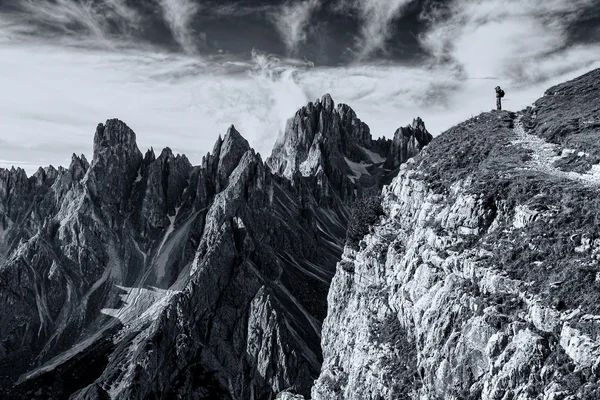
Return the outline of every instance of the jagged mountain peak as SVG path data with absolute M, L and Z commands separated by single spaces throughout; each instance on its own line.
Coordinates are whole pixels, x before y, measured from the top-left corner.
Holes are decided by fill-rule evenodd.
M 71 157 L 71 163 L 78 163 L 89 164 L 84 154 L 78 155 L 75 153 L 73 153 Z
M 163 159 L 167 159 L 173 157 L 173 153 L 170 147 L 165 147 L 161 152 L 161 153 L 159 156 L 159 158 Z
M 348 156 L 353 159 L 352 148 L 357 145 L 371 147 L 371 137 L 368 128 L 357 118 L 355 113 L 349 106 L 340 104 L 337 109 L 331 96 L 328 93 L 314 103 L 309 103 L 298 110 L 294 116 L 287 121 L 286 128 L 283 136 L 275 146 L 267 162 L 273 170 L 289 178 L 298 170 L 305 176 L 314 174 L 321 164 L 323 151 L 329 156 Z
M 11 166 L 10 170 L 8 170 L 9 173 L 14 176 L 22 176 L 27 177 L 26 171 L 23 168 L 19 167 Z
M 412 126 L 414 129 L 425 130 L 426 130 L 424 121 L 419 117 L 418 117 L 413 120 Z
M 125 123 L 118 119 L 108 119 L 104 124 L 100 123 L 98 124 L 94 138 L 93 148 L 94 160 L 103 152 L 107 150 L 114 152 L 122 151 L 131 155 L 140 151 L 137 147 L 135 132 Z
M 98 124 L 94 138 L 93 147 L 93 157 L 90 169 L 90 178 L 87 183 L 92 195 L 99 198 L 105 198 L 108 202 L 119 205 L 128 198 L 131 188 L 131 183 L 136 179 L 143 157 L 136 143 L 136 135 L 133 130 L 122 121 L 117 119 L 108 119 L 105 124 Z
M 151 148 L 147 150 L 144 156 L 144 163 L 147 165 L 154 161 L 156 159 L 156 155 L 152 146 Z
M 424 146 L 432 140 L 432 136 L 426 129 L 424 121 L 420 117 L 416 117 L 410 125 L 403 127 L 398 128 L 394 134 L 394 135 L 410 136 L 414 136 L 420 143 L 422 142 Z
M 316 104 L 322 105 L 325 112 L 331 113 L 334 109 L 335 103 L 330 94 L 328 93 L 324 95 L 323 95 L 321 99 L 316 100 Z
M 390 154 L 387 165 L 391 168 L 397 168 L 398 166 L 417 154 L 432 141 L 433 137 L 426 129 L 424 121 L 419 116 L 413 120 L 412 124 L 397 129 L 393 136 Z
M 37 171 L 32 175 L 32 179 L 35 180 L 37 186 L 41 186 L 45 182 L 50 181 L 54 181 L 58 177 L 60 172 L 54 166 L 50 165 L 50 166 L 44 168 L 40 166 Z
M 243 153 L 247 151 L 251 148 L 248 141 L 237 131 L 234 125 L 231 125 L 228 129 L 226 134 L 223 139 L 220 148 L 220 158 L 222 159 L 228 156 L 229 153 L 233 152 L 236 154 Z
M 81 180 L 89 168 L 90 165 L 86 158 L 83 154 L 79 156 L 73 153 L 70 164 L 67 170 L 70 172 L 72 179 L 77 180 Z

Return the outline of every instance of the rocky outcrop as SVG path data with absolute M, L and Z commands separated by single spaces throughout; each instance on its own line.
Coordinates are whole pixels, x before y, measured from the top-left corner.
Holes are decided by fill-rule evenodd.
M 312 392 L 312 399 L 594 399 L 600 397 L 600 298 L 599 235 L 595 221 L 600 209 L 595 185 L 575 176 L 556 173 L 551 160 L 540 157 L 539 150 L 523 147 L 519 131 L 521 118 L 530 118 L 531 108 L 522 113 L 492 112 L 471 119 L 438 136 L 423 152 L 400 168 L 400 173 L 383 192 L 384 215 L 360 242 L 358 250 L 347 247 L 338 266 L 328 296 L 328 314 L 322 329 L 323 367 Z M 578 113 L 585 114 L 599 102 L 600 70 L 561 86 L 559 93 L 547 94 L 535 111 L 535 127 L 558 127 L 571 122 L 548 110 L 569 109 L 573 96 L 584 96 L 588 105 L 577 99 Z M 561 143 L 581 140 L 567 135 Z
M 372 189 L 378 190 L 384 173 L 378 171 L 391 151 L 391 140 L 372 141 L 368 128 L 345 104 L 334 108 L 333 100 L 328 96 L 296 113 L 283 141 L 266 164 L 232 125 L 198 166 L 192 166 L 186 157 L 165 149 L 157 156 L 152 149 L 142 154 L 137 147 L 135 134 L 124 122 L 113 119 L 97 126 L 92 162 L 74 155 L 68 169 L 47 167 L 28 178 L 22 169 L 0 170 L 0 319 L 0 398 L 111 398 L 270 399 L 280 392 L 282 396 L 308 395 L 321 366 L 321 325 L 327 311 L 326 294 L 342 250 L 352 201 Z
M 388 163 L 391 168 L 396 168 L 407 161 L 410 158 L 416 155 L 426 146 L 430 143 L 433 137 L 426 129 L 423 121 L 421 118 L 417 118 L 408 126 L 399 128 L 394 134 L 392 141 Z

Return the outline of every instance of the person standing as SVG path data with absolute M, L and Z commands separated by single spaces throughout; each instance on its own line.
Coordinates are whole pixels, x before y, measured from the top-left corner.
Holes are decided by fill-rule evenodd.
M 502 87 L 498 86 L 495 88 L 496 94 L 496 102 L 497 110 L 501 110 L 502 109 L 501 98 L 504 97 L 505 93 L 501 88 Z

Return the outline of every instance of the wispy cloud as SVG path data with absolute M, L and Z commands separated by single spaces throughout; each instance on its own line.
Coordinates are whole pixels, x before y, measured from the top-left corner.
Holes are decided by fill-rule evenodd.
M 105 0 L 100 2 L 93 0 L 22 0 L 19 4 L 24 12 L 20 17 L 71 35 L 79 40 L 93 41 L 106 47 L 113 48 L 119 47 L 126 40 L 131 40 L 130 33 L 140 30 L 145 21 L 137 10 L 129 6 L 126 0 Z M 191 0 L 158 0 L 150 5 L 160 14 L 169 28 L 175 41 L 186 54 L 197 54 L 196 39 L 202 40 L 202 34 L 196 34 L 191 25 L 196 14 L 202 7 L 201 3 Z M 29 30 L 34 30 L 35 26 L 31 26 Z
M 160 0 L 160 4 L 163 11 L 164 18 L 167 22 L 176 41 L 187 54 L 194 54 L 197 52 L 195 32 L 191 29 L 190 25 L 195 15 L 201 7 L 198 4 L 190 0 Z
M 231 16 L 240 17 L 259 14 L 269 13 L 276 9 L 277 5 L 254 5 L 256 4 L 250 5 L 245 4 L 241 1 L 234 3 L 225 3 L 211 4 L 209 8 L 204 9 L 202 10 L 213 15 L 222 16 Z
M 117 17 L 121 20 L 131 25 L 136 28 L 141 21 L 141 17 L 136 10 L 128 5 L 126 0 L 104 0 L 104 4 L 106 4 L 111 12 Z
M 57 0 L 53 1 L 43 0 L 24 0 L 20 4 L 25 12 L 22 16 L 35 22 L 44 24 L 58 30 L 71 34 L 84 35 L 108 45 L 111 27 L 117 26 L 118 30 L 122 33 L 134 30 L 138 27 L 141 18 L 137 11 L 127 5 L 124 0 L 107 0 L 100 2 L 89 0 L 80 1 L 66 0 Z
M 319 0 L 305 0 L 298 2 L 287 2 L 280 7 L 277 11 L 272 14 L 272 18 L 277 29 L 279 31 L 289 53 L 293 54 L 298 50 L 298 46 L 305 42 L 307 38 L 307 31 L 312 13 L 320 4 Z
M 80 29 L 100 40 L 105 40 L 105 29 L 102 16 L 97 8 L 92 1 L 75 2 L 68 0 L 44 1 L 46 0 L 38 1 L 28 0 L 21 3 L 22 7 L 28 12 L 28 16 L 38 21 L 49 25 L 57 29 L 63 30 L 68 33 L 75 33 Z
M 431 29 L 421 37 L 424 47 L 440 62 L 453 62 L 462 69 L 465 77 L 495 77 L 515 84 L 526 85 L 535 81 L 539 82 L 575 69 L 583 67 L 597 61 L 600 48 L 597 44 L 577 47 L 569 46 L 569 27 L 587 7 L 591 7 L 596 0 L 530 0 L 526 2 L 518 0 L 454 0 L 443 10 L 437 8 L 425 16 L 431 25 Z
M 398 126 L 410 123 L 415 116 L 421 116 L 434 135 L 469 116 L 492 108 L 495 100 L 488 81 L 466 80 L 445 67 L 430 68 L 359 64 L 346 67 L 317 68 L 257 53 L 250 62 L 226 61 L 216 64 L 193 57 L 142 51 L 86 50 L 82 48 L 35 43 L 0 41 L 0 87 L 12 96 L 0 98 L 0 139 L 6 142 L 0 149 L 0 165 L 25 165 L 31 172 L 35 165 L 66 165 L 73 151 L 90 155 L 94 126 L 105 119 L 116 117 L 125 121 L 137 132 L 140 147 L 160 149 L 165 146 L 187 154 L 193 163 L 199 163 L 203 155 L 212 148 L 218 134 L 223 134 L 232 122 L 260 153 L 267 156 L 285 124 L 299 107 L 330 92 L 336 102 L 348 103 L 370 127 L 375 136 L 391 135 Z M 507 92 L 507 107 L 518 110 L 539 97 L 548 86 L 585 71 L 575 70 L 570 70 L 560 77 Z
M 414 0 L 339 0 L 336 7 L 338 11 L 351 10 L 357 11 L 361 20 L 360 37 L 357 43 L 358 49 L 357 56 L 359 60 L 363 60 L 377 50 L 385 50 L 386 44 L 390 37 L 393 31 L 393 23 L 397 18 L 401 17 L 406 6 Z

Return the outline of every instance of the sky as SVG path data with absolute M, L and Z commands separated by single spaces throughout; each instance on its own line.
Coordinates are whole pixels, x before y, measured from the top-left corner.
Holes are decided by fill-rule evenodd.
M 232 123 L 265 159 L 297 109 L 329 92 L 336 103 L 347 103 L 370 128 L 374 137 L 390 137 L 399 126 L 405 126 L 419 115 L 434 137 L 460 121 L 495 107 L 495 85 L 505 89 L 504 108 L 518 111 L 533 103 L 548 87 L 600 67 L 600 0 L 262 0 L 0 0 L 0 167 L 22 166 L 30 175 L 41 165 L 68 166 L 73 152 L 91 157 L 95 125 L 112 117 L 125 121 L 136 133 L 140 150 L 169 148 L 185 155 L 196 165 Z

